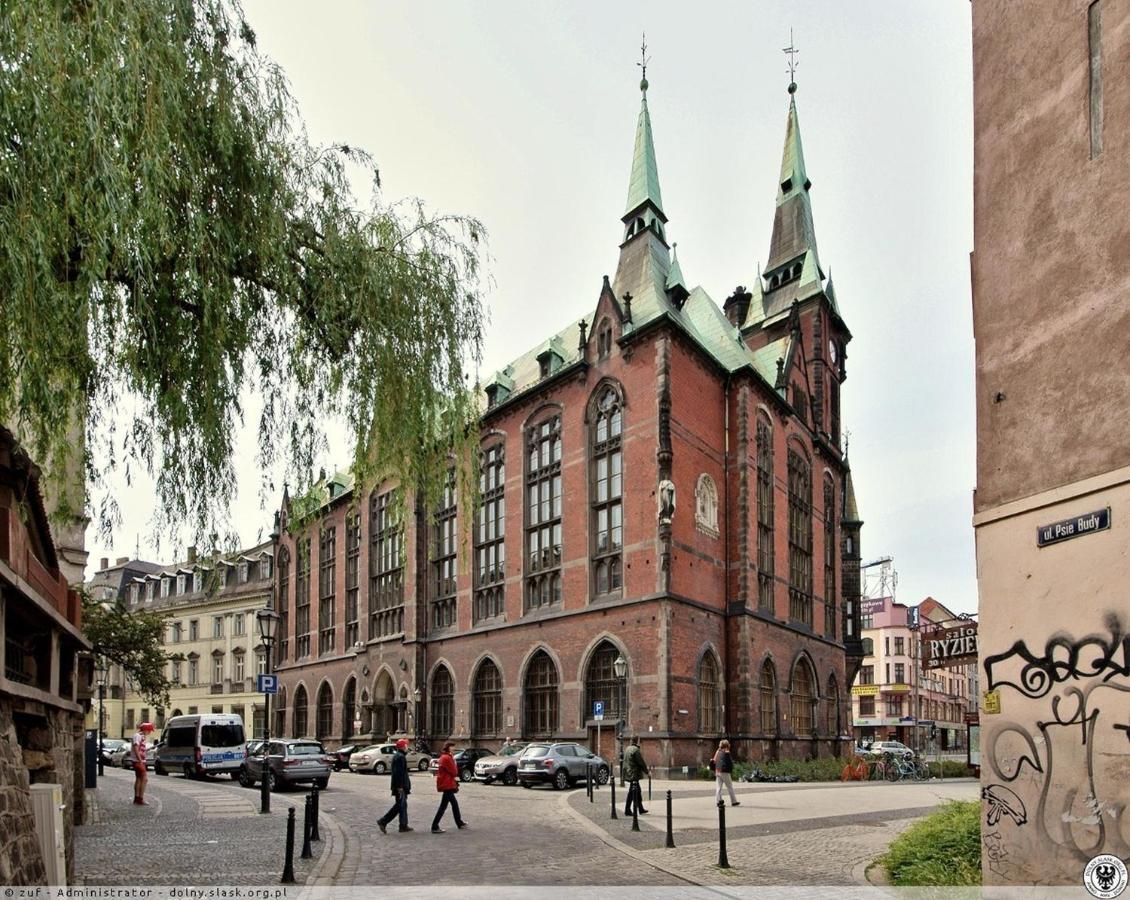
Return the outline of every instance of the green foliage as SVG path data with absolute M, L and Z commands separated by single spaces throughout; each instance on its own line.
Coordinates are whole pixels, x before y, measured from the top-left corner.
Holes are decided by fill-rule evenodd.
M 169 691 L 173 684 L 165 676 L 168 661 L 183 658 L 180 654 L 170 655 L 163 650 L 166 615 L 143 610 L 129 612 L 120 600 L 114 605 L 98 603 L 83 591 L 83 622 L 85 634 L 92 644 L 95 657 L 101 657 L 122 667 L 133 686 L 150 705 L 162 709 L 169 705 Z
M 106 468 L 142 469 L 156 477 L 155 507 L 171 522 L 190 521 L 200 535 L 214 530 L 233 487 L 233 437 L 244 421 L 240 398 L 250 393 L 264 404 L 258 423 L 259 465 L 283 461 L 301 490 L 308 486 L 327 415 L 343 415 L 354 441 L 353 471 L 363 487 L 387 475 L 410 489 L 432 482 L 453 451 L 463 460 L 476 412 L 467 380 L 480 355 L 483 324 L 479 279 L 483 228 L 474 218 L 430 215 L 420 200 L 387 205 L 379 193 L 379 174 L 365 152 L 346 146 L 316 147 L 309 142 L 282 72 L 259 51 L 238 0 L 28 0 L 3 5 L 0 17 L 0 421 L 14 426 L 57 484 L 75 457 L 74 423 L 85 419 L 84 472 L 95 486 Z M 350 177 L 359 172 L 372 179 L 372 202 L 364 205 L 352 193 Z M 112 504 L 98 511 L 106 528 L 116 515 Z
M 886 868 L 893 884 L 900 886 L 968 886 L 981 884 L 980 856 L 981 852 L 980 818 L 981 806 L 980 801 L 956 802 L 949 803 L 914 825 L 895 840 L 881 861 Z
M 770 775 L 797 776 L 800 782 L 839 781 L 844 768 L 848 763 L 848 759 L 826 757 L 812 760 L 785 760 L 748 763 L 734 763 L 734 780 L 756 769 Z

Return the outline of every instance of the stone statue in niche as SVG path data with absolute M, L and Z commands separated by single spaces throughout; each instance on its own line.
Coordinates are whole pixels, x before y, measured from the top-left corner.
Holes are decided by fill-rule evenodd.
M 719 537 L 718 518 L 718 496 L 715 482 L 709 474 L 703 472 L 698 479 L 695 492 L 696 504 L 695 524 L 699 530 L 713 537 Z
M 673 482 L 665 478 L 660 481 L 658 487 L 658 514 L 660 524 L 670 524 L 676 508 L 676 490 Z

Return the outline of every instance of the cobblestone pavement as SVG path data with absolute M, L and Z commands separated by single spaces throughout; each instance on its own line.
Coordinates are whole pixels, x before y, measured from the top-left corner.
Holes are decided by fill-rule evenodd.
M 719 869 L 718 816 L 712 785 L 683 782 L 655 782 L 652 794 L 648 815 L 639 817 L 640 832 L 633 832 L 631 819 L 623 816 L 623 791 L 617 790 L 618 820 L 610 820 L 610 791 L 601 788 L 591 804 L 583 791 L 568 797 L 568 811 L 584 826 L 626 854 L 700 885 L 866 885 L 865 871 L 898 834 L 946 800 L 977 798 L 979 786 L 972 778 L 942 782 L 913 783 L 795 784 L 736 784 L 741 807 L 726 806 L 728 870 Z M 674 850 L 666 848 L 665 791 L 672 790 Z
M 430 775 L 414 775 L 409 809 L 413 833 L 381 835 L 375 821 L 389 807 L 388 777 L 336 773 L 321 798 L 322 838 L 313 861 L 295 860 L 298 884 L 329 885 L 845 885 L 865 883 L 864 869 L 900 831 L 948 797 L 976 796 L 976 782 L 914 785 L 739 785 L 741 808 L 727 808 L 730 870 L 718 869 L 717 820 L 712 784 L 657 781 L 649 817 L 641 817 L 641 832 L 631 832 L 631 819 L 609 820 L 610 789 L 601 787 L 590 804 L 584 787 L 566 792 L 467 783 L 458 796 L 469 829 L 458 831 L 449 812 L 441 835 L 430 834 L 430 822 L 439 800 Z M 175 777 L 150 779 L 151 808 L 130 805 L 132 775 L 109 771 L 97 792 L 92 823 L 77 829 L 76 871 L 85 884 L 277 884 L 281 876 L 286 806 L 295 806 L 301 819 L 304 791 L 274 794 L 272 816 L 258 816 L 258 794 L 227 780 L 197 782 Z M 664 790 L 673 790 L 676 849 L 665 849 Z M 624 793 L 616 791 L 621 814 Z
M 299 860 L 303 793 L 272 795 L 272 815 L 258 815 L 258 794 L 226 780 L 199 782 L 176 777 L 150 777 L 146 795 L 148 806 L 133 806 L 133 774 L 107 767 L 97 789 L 88 791 L 89 823 L 76 828 L 76 882 L 81 885 L 187 885 L 278 884 L 283 870 L 287 808 L 295 805 L 297 818 L 296 879 L 300 885 L 316 872 L 317 859 Z M 316 853 L 333 853 L 333 834 L 322 833 L 323 841 L 314 845 Z

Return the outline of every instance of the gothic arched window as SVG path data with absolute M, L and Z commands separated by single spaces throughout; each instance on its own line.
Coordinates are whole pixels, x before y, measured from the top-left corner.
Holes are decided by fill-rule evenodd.
M 560 414 L 538 421 L 526 431 L 527 470 L 526 475 L 527 550 L 526 555 L 526 610 L 534 609 L 560 602 L 562 598 L 561 568 L 562 556 L 562 515 L 563 487 L 561 467 L 562 451 L 561 422 Z
M 544 650 L 539 650 L 528 665 L 524 687 L 524 736 L 528 738 L 545 738 L 553 736 L 557 729 L 559 718 L 558 674 L 555 664 Z
M 503 614 L 504 608 L 505 550 L 505 460 L 504 443 L 498 442 L 483 451 L 480 463 L 480 495 L 474 532 L 475 548 L 473 619 L 475 623 Z
M 454 728 L 454 682 L 449 669 L 445 666 L 440 666 L 433 675 L 431 697 L 431 733 L 434 737 L 442 739 L 452 735 Z
M 480 737 L 498 735 L 502 730 L 502 682 L 501 675 L 495 663 L 490 659 L 485 659 L 480 665 L 475 677 L 472 690 L 472 708 L 471 731 L 474 736 Z
M 766 659 L 761 668 L 759 686 L 761 732 L 767 736 L 777 736 L 777 691 L 775 670 L 771 661 Z
M 303 685 L 299 685 L 295 692 L 293 707 L 293 737 L 299 738 L 308 736 L 308 703 L 306 690 Z
M 713 537 L 717 537 L 719 533 L 718 516 L 718 495 L 717 488 L 713 479 L 708 473 L 701 473 L 696 484 L 695 497 L 696 501 L 695 522 L 697 529 Z
M 812 736 L 815 732 L 815 711 L 816 703 L 815 678 L 810 663 L 802 657 L 797 663 L 794 669 L 790 691 L 790 703 L 794 734 L 798 736 Z
M 327 681 L 320 687 L 317 702 L 316 737 L 320 740 L 327 738 L 331 735 L 333 720 L 333 693 L 330 685 Z
M 342 713 L 342 740 L 347 740 L 354 735 L 354 721 L 357 714 L 356 691 L 356 680 L 352 678 L 347 683 L 344 694 Z
M 839 693 L 837 681 L 834 674 L 829 676 L 827 689 L 826 722 L 826 734 L 832 737 L 838 736 L 841 731 L 841 723 L 839 705 Z
M 279 555 L 277 567 L 278 577 L 278 606 L 279 620 L 277 624 L 278 638 L 275 654 L 275 669 L 287 659 L 289 650 L 289 634 L 290 554 L 288 548 L 284 546 L 279 551 Z
M 837 548 L 835 519 L 836 515 L 835 492 L 831 478 L 826 478 L 824 482 L 824 591 L 825 621 L 824 636 L 835 641 L 837 633 L 836 613 L 837 609 L 836 578 L 835 558 Z
M 598 359 L 604 359 L 610 356 L 613 339 L 612 326 L 608 319 L 602 319 L 597 328 L 597 351 Z
M 585 675 L 585 687 L 582 714 L 583 718 L 588 718 L 592 713 L 594 701 L 604 701 L 605 719 L 624 719 L 622 702 L 626 706 L 626 699 L 620 695 L 626 694 L 626 684 L 617 679 L 615 674 L 614 663 L 620 653 L 612 643 L 606 640 L 600 643 L 590 658 Z
M 598 395 L 592 412 L 591 439 L 591 488 L 594 543 L 592 548 L 594 594 L 603 595 L 619 592 L 622 586 L 623 512 L 622 507 L 623 480 L 621 440 L 623 421 L 622 403 L 618 394 L 611 386 L 606 386 Z
M 756 491 L 757 505 L 758 607 L 763 612 L 773 613 L 774 608 L 774 527 L 772 426 L 765 417 L 758 415 L 756 429 L 757 486 Z
M 713 652 L 707 651 L 700 662 L 697 673 L 698 729 L 700 733 L 713 734 L 722 732 L 722 715 L 720 666 Z
M 797 450 L 789 449 L 788 454 L 789 551 L 790 573 L 789 589 L 790 597 L 790 618 L 811 628 L 813 624 L 812 575 L 812 524 L 811 473 L 808 461 Z

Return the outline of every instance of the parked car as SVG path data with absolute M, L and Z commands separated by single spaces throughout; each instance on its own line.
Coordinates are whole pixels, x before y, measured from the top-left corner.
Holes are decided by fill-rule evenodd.
M 129 741 L 123 741 L 121 746 L 114 750 L 110 755 L 110 765 L 116 768 L 122 768 L 128 770 L 132 770 L 132 764 L 130 758 L 131 745 Z M 147 746 L 147 769 L 154 769 L 159 742 L 149 742 Z
M 362 745 L 346 745 L 333 752 L 335 771 L 348 770 L 350 758 L 354 752 L 362 749 Z
M 532 743 L 526 747 L 519 760 L 518 773 L 519 782 L 525 789 L 539 783 L 548 783 L 558 790 L 562 790 L 586 779 L 591 771 L 598 784 L 604 784 L 609 780 L 610 769 L 607 762 L 584 747 L 572 742 L 556 743 Z
M 265 768 L 269 790 L 276 791 L 283 787 L 303 783 L 311 783 L 324 790 L 328 785 L 334 759 L 317 741 L 302 739 L 273 739 L 264 746 L 260 745 L 255 755 L 248 755 L 241 766 L 238 775 L 239 783 L 245 787 L 252 787 L 261 780 Z
M 457 751 L 452 755 L 458 769 L 460 780 L 466 783 L 474 780 L 474 766 L 477 760 L 490 755 L 494 752 L 485 748 L 465 748 Z M 439 763 L 439 757 L 431 759 L 429 768 L 433 775 L 438 771 Z
M 477 760 L 474 765 L 474 778 L 487 785 L 498 779 L 507 785 L 514 785 L 518 783 L 517 773 L 519 759 L 524 749 L 528 746 L 527 742 L 506 745 L 495 754 L 483 757 Z
M 911 757 L 915 755 L 913 750 L 906 745 L 898 741 L 876 741 L 871 743 L 866 752 L 873 756 L 877 756 L 889 753 L 900 756 Z
M 103 764 L 113 766 L 114 764 L 112 757 L 113 753 L 119 749 L 124 745 L 128 746 L 128 742 L 123 740 L 106 738 L 101 741 L 100 750 L 100 757 Z
M 391 770 L 391 762 L 395 749 L 395 743 L 387 743 L 370 745 L 352 754 L 349 760 L 349 767 L 351 772 L 369 772 L 377 774 L 385 774 Z M 427 771 L 431 761 L 430 755 L 410 749 L 406 753 L 408 766 L 422 771 Z

